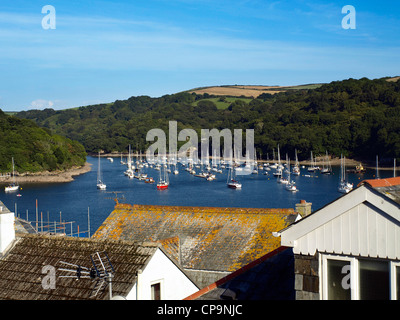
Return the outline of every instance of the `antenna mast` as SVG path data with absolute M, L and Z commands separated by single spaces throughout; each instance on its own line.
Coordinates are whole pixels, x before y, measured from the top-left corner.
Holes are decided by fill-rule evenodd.
M 101 252 L 96 252 L 90 256 L 93 266 L 89 270 L 89 268 L 74 264 L 62 261 L 58 262 L 67 266 L 74 267 L 74 269 L 59 268 L 58 270 L 65 273 L 59 276 L 59 278 L 67 278 L 86 279 L 90 279 L 96 282 L 93 288 L 91 293 L 90 298 L 95 297 L 109 285 L 109 299 L 111 300 L 113 296 L 112 293 L 112 280 L 114 272 L 114 269 L 108 257 L 107 253 L 105 251 Z

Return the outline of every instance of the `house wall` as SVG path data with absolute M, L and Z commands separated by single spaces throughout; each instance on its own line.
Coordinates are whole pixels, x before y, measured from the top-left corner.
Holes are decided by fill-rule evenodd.
M 295 282 L 296 300 L 320 300 L 319 285 L 319 262 L 318 251 L 314 256 L 304 255 L 295 254 L 295 262 L 294 266 L 295 272 Z
M 126 298 L 128 300 L 151 300 L 151 285 L 155 283 L 161 283 L 161 300 L 180 300 L 200 290 L 160 249 L 158 249 L 140 275 L 138 275 L 138 281 L 139 287 L 135 284 Z
M 1 211 L 0 209 L 0 254 L 3 254 L 12 243 L 15 238 L 14 219 L 14 213 L 12 212 L 3 212 L 3 208 Z

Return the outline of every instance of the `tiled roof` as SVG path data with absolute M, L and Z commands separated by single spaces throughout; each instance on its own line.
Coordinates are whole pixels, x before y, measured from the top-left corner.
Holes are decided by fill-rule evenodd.
M 124 296 L 128 293 L 135 282 L 137 271 L 143 268 L 158 247 L 154 244 L 136 244 L 131 242 L 113 241 L 109 240 L 105 241 L 94 240 L 85 238 L 78 238 L 51 236 L 29 235 L 21 235 L 17 240 L 13 248 L 0 261 L 0 299 L 15 300 L 72 300 L 89 299 L 95 283 L 91 279 L 59 278 L 60 272 L 56 271 L 56 289 L 43 289 L 42 280 L 46 275 L 41 272 L 44 266 L 52 266 L 57 269 L 67 267 L 59 262 L 63 261 L 90 268 L 92 267 L 90 255 L 99 251 L 106 251 L 115 270 L 112 285 L 113 295 L 120 295 Z M 108 289 L 102 292 L 94 299 L 108 299 Z
M 380 179 L 375 179 L 365 180 L 360 183 L 360 185 L 363 184 L 367 184 L 371 186 L 372 188 L 387 187 L 395 186 L 400 185 L 400 177 L 392 177 L 394 178 Z
M 279 248 L 250 263 L 242 268 L 189 296 L 184 300 L 227 300 L 231 299 L 236 300 L 294 300 L 295 296 L 294 283 L 294 256 L 291 248 L 283 247 Z
M 366 185 L 372 188 L 391 199 L 396 202 L 400 204 L 400 177 L 393 177 L 393 178 L 364 180 L 357 186 Z
M 128 240 L 140 242 L 147 241 L 162 241 L 173 238 L 174 242 L 167 242 L 170 250 L 172 247 L 180 252 L 175 251 L 175 256 L 179 253 L 179 260 L 185 269 L 222 271 L 234 271 L 280 246 L 280 239 L 273 236 L 272 232 L 279 231 L 293 222 L 296 216 L 293 209 L 266 209 L 232 208 L 190 207 L 158 206 L 117 204 L 114 210 L 92 237 L 96 239 L 111 239 Z

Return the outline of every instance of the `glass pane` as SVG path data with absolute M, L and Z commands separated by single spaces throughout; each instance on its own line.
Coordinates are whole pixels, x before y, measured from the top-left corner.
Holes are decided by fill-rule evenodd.
M 400 300 L 400 267 L 396 267 L 396 284 L 397 300 Z
M 328 300 L 351 300 L 350 277 L 350 261 L 344 261 L 328 259 L 327 262 L 328 278 L 327 276 L 328 286 Z
M 360 300 L 390 300 L 390 288 L 389 267 L 389 263 L 385 261 L 363 260 L 359 260 L 360 276 Z

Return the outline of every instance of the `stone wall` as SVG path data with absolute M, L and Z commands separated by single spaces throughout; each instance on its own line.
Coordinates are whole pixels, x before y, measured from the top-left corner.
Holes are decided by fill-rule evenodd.
M 318 252 L 313 256 L 295 255 L 295 282 L 296 300 L 320 300 L 319 287 L 319 265 Z

